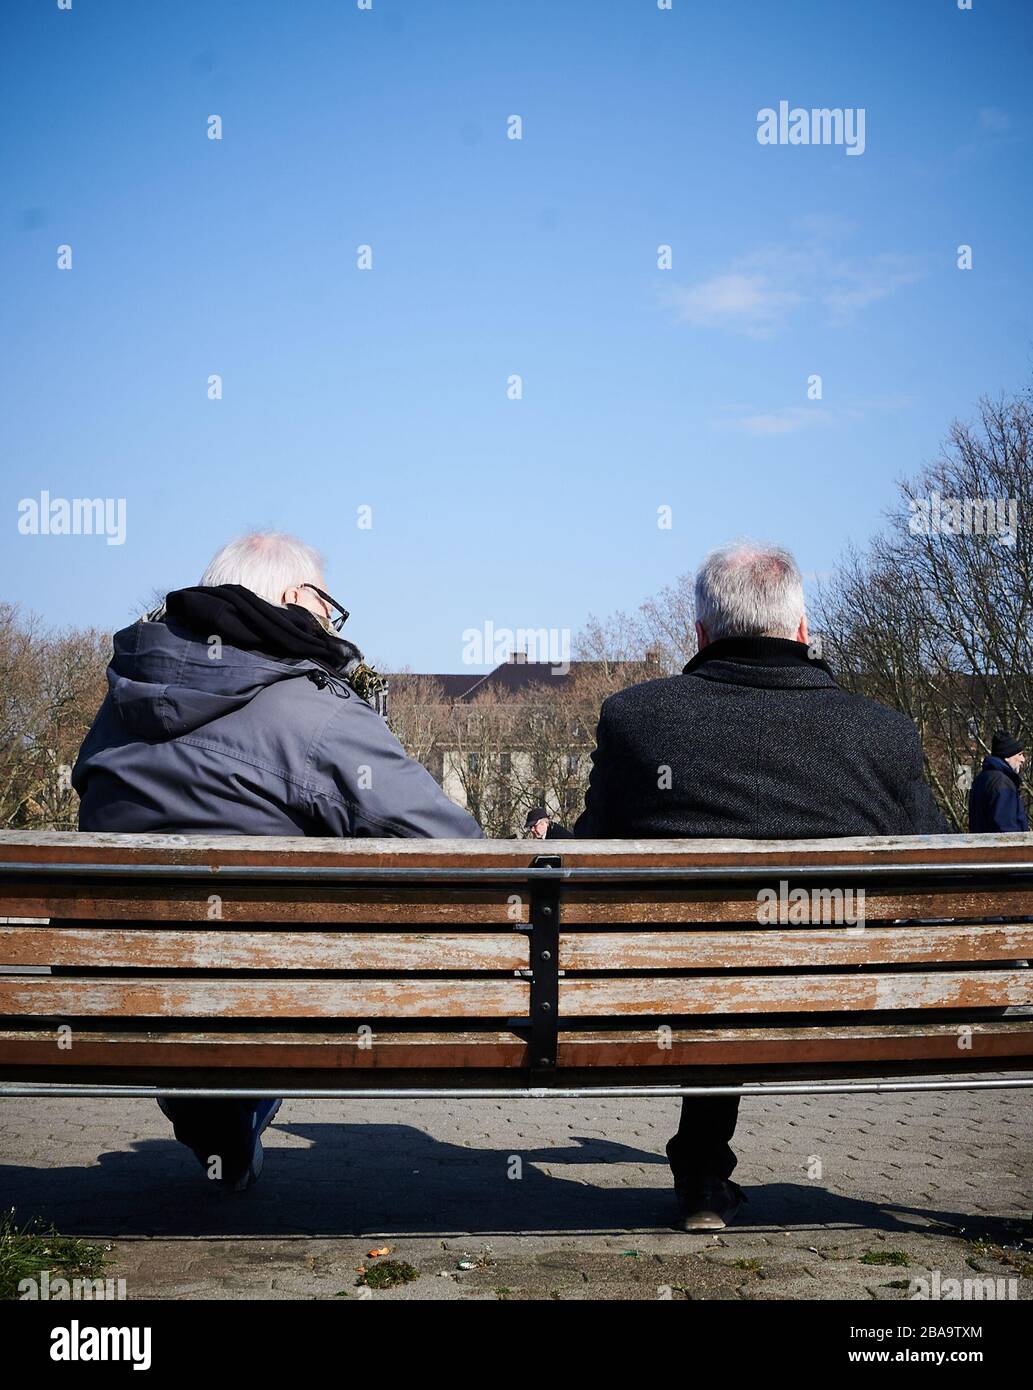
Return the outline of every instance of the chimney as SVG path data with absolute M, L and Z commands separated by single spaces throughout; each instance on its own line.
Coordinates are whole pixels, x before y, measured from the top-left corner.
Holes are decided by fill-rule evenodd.
M 528 660 L 526 651 L 512 651 L 508 660 L 512 664 L 527 664 Z

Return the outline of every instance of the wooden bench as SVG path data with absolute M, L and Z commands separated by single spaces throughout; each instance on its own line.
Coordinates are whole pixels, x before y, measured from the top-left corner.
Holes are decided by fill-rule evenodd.
M 1033 846 L 1025 835 L 777 842 L 709 841 L 581 842 L 266 839 L 0 833 L 0 915 L 10 920 L 0 927 L 0 1094 L 223 1094 L 351 1096 L 361 1094 L 653 1094 L 850 1089 L 858 1077 L 864 1089 L 919 1086 L 932 1074 L 960 1086 L 1033 1085 L 1033 920 Z

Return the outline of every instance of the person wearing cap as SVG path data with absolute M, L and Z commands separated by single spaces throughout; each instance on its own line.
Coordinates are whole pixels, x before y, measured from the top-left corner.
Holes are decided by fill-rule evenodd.
M 572 832 L 553 820 L 544 806 L 535 806 L 528 812 L 524 828 L 525 832 L 531 838 L 543 840 L 548 839 L 564 839 L 573 838 Z
M 969 828 L 972 833 L 1026 832 L 1029 828 L 1027 814 L 1020 794 L 1021 774 L 1025 763 L 1024 742 L 1019 738 L 1000 729 L 993 735 L 990 755 L 984 759 L 982 770 L 974 781 L 969 794 Z

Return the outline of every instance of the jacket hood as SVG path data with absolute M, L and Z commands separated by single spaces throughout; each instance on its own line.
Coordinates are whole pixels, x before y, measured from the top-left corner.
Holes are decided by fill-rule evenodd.
M 106 671 L 110 697 L 128 735 L 153 741 L 169 739 L 191 732 L 248 704 L 260 691 L 281 680 L 303 677 L 320 669 L 311 661 L 274 660 L 257 653 L 241 651 L 211 639 L 206 641 L 171 622 L 142 620 L 114 635 L 112 659 Z

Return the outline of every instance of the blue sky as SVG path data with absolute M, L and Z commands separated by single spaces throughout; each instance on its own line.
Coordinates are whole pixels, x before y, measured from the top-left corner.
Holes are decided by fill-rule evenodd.
M 328 554 L 327 585 L 353 612 L 347 633 L 386 667 L 460 671 L 464 628 L 580 628 L 588 616 L 636 606 L 722 541 L 742 533 L 788 542 L 807 573 L 828 572 L 848 542 L 865 540 L 894 498 L 893 480 L 933 456 L 953 416 L 970 416 L 979 395 L 1023 386 L 1033 364 L 1030 270 L 1032 5 L 1023 0 L 855 0 L 674 0 L 669 12 L 649 0 L 374 0 L 370 12 L 347 0 L 138 3 L 134 0 L 74 0 L 70 13 L 41 0 L 6 0 L 0 17 L 3 331 L 0 593 L 57 623 L 122 627 L 153 591 L 194 583 L 217 545 L 254 524 L 295 531 Z M 799 107 L 865 108 L 865 148 L 759 145 L 756 113 L 784 99 Z M 127 540 L 18 534 L 19 501 L 50 496 L 125 498 Z M 973 246 L 973 270 L 956 268 L 959 244 Z M 356 269 L 356 248 L 372 246 L 373 270 Z M 807 377 L 821 374 L 823 400 L 807 400 Z M 60 244 L 72 246 L 72 271 L 56 269 Z M 223 376 L 223 399 L 208 400 L 208 376 Z M 523 377 L 523 399 L 506 398 L 510 374 Z M 207 139 L 209 115 L 222 116 L 223 140 Z M 672 269 L 657 269 L 659 245 L 672 246 Z M 523 118 L 523 139 L 506 138 L 512 114 Z M 659 506 L 672 507 L 672 528 L 657 528 Z M 372 507 L 372 528 L 356 526 L 360 506 Z

